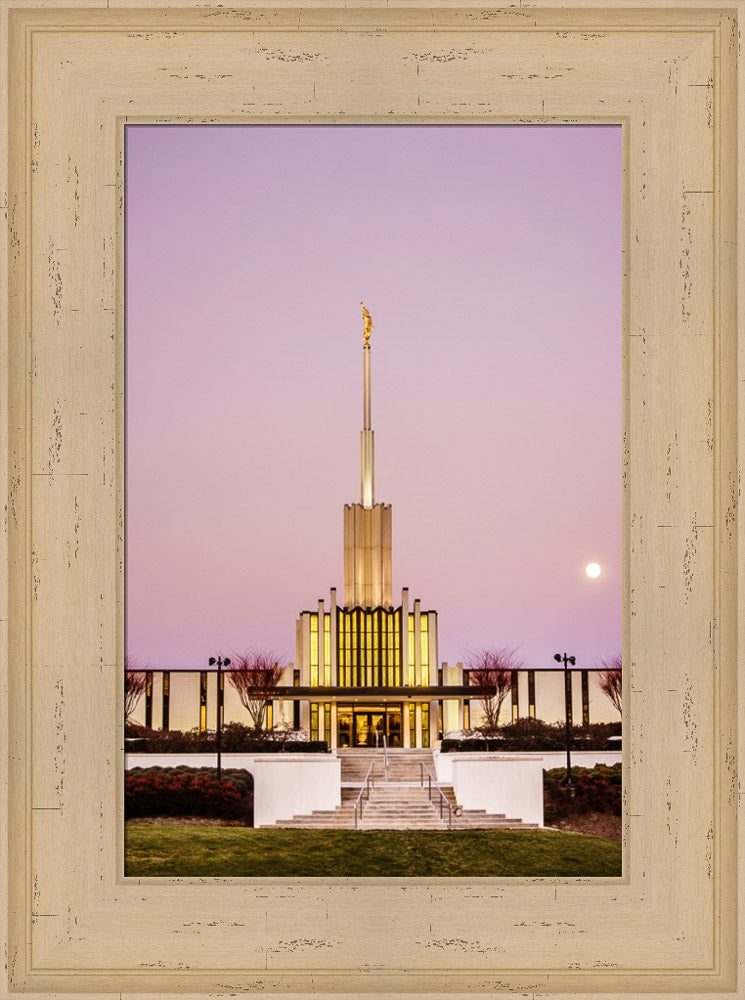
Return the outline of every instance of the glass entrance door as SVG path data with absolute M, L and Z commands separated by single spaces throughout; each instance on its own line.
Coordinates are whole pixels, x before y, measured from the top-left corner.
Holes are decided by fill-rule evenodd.
M 354 711 L 354 734 L 355 740 L 354 745 L 358 747 L 371 747 L 382 746 L 382 738 L 385 733 L 385 712 Z
M 386 735 L 388 748 L 402 748 L 402 720 L 403 716 L 401 704 L 363 706 L 339 705 L 337 711 L 337 744 L 338 748 L 361 747 L 382 747 L 382 736 Z

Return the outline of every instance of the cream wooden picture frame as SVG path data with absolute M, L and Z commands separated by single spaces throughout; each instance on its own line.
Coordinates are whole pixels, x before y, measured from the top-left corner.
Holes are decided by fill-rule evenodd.
M 743 3 L 538 3 L 474 7 L 452 0 L 385 4 L 279 0 L 234 3 L 39 3 L 2 0 L 2 107 L 7 110 L 8 159 L 2 159 L 7 265 L 0 280 L 8 407 L 2 423 L 7 460 L 7 614 L 3 608 L 2 777 L 8 793 L 2 816 L 5 960 L 4 996 L 345 996 L 689 998 L 744 997 L 738 850 L 738 733 L 745 723 L 737 680 L 742 543 L 738 527 L 742 311 L 738 298 L 738 186 L 743 158 L 739 28 Z M 624 633 L 625 711 L 624 875 L 619 879 L 126 879 L 122 877 L 123 461 L 123 130 L 125 122 L 616 122 L 624 127 Z

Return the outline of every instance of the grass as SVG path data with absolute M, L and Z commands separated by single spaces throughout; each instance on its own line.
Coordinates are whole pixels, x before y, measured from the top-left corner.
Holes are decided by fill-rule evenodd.
M 544 830 L 514 831 L 411 831 L 267 830 L 239 827 L 209 827 L 184 825 L 142 824 L 132 821 L 125 825 L 125 872 L 126 876 L 259 877 L 360 877 L 379 876 L 390 877 L 621 876 L 621 844 L 617 840 Z

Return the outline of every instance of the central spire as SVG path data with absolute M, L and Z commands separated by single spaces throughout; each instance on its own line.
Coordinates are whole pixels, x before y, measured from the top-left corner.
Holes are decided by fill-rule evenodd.
M 361 434 L 361 502 L 344 506 L 344 606 L 348 608 L 363 608 L 392 607 L 391 590 L 391 505 L 374 502 L 373 447 L 373 433 L 371 423 L 370 359 L 371 355 L 369 340 L 373 327 L 371 316 L 363 302 L 362 307 L 363 329 L 363 370 L 364 374 L 363 427 Z
M 361 433 L 361 505 L 368 510 L 374 506 L 374 433 L 371 427 L 371 387 L 370 364 L 370 348 L 369 339 L 373 326 L 370 313 L 361 301 L 363 324 L 363 385 L 364 389 L 363 402 L 363 429 Z

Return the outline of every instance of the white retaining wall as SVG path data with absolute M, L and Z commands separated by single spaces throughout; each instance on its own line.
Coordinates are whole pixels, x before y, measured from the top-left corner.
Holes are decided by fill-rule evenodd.
M 504 759 L 509 757 L 512 753 L 523 758 L 531 759 L 535 758 L 542 760 L 542 767 L 547 770 L 566 766 L 566 751 L 530 752 L 486 752 L 466 754 L 458 751 L 453 751 L 443 754 L 438 750 L 434 750 L 434 757 L 437 768 L 438 781 L 445 784 L 450 784 L 452 780 L 451 761 L 457 757 L 466 756 L 497 757 Z M 571 762 L 572 766 L 591 768 L 598 764 L 611 765 L 622 762 L 622 751 L 571 751 Z
M 507 755 L 454 752 L 447 754 L 436 753 L 435 762 L 438 781 L 444 784 L 452 784 L 457 803 L 465 809 L 479 809 L 543 826 L 543 759 L 537 755 L 529 757 L 516 754 Z
M 341 804 L 341 791 L 340 760 L 336 755 L 279 753 L 275 754 L 258 754 L 222 753 L 222 769 L 238 768 L 248 770 L 254 777 L 254 827 L 290 818 L 297 814 L 308 814 L 315 810 L 333 809 Z M 216 754 L 149 754 L 127 753 L 125 757 L 125 769 L 137 767 L 174 767 L 184 765 L 197 768 L 216 766 Z
M 483 809 L 491 813 L 503 813 L 507 816 L 543 826 L 543 770 L 566 766 L 566 752 L 559 751 L 543 753 L 480 753 L 450 752 L 444 754 L 436 750 L 434 756 L 437 780 L 442 784 L 452 784 L 457 803 L 466 809 Z M 621 751 L 578 751 L 571 754 L 572 766 L 592 767 L 596 764 L 613 764 L 621 761 Z

